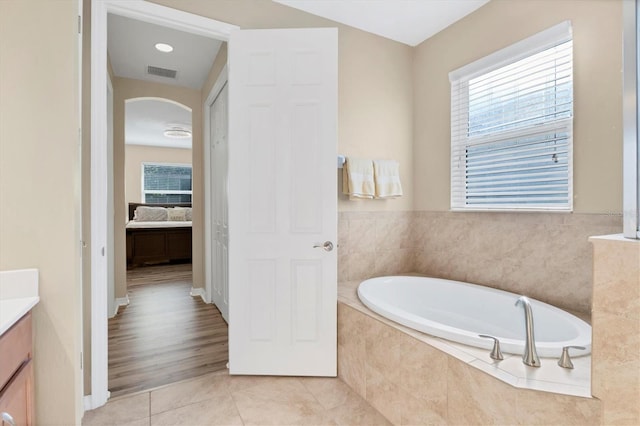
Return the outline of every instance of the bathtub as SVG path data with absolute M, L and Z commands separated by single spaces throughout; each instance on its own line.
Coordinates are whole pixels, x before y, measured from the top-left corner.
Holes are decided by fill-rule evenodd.
M 455 342 L 490 350 L 493 344 L 490 339 L 480 338 L 477 334 L 487 334 L 499 338 L 502 351 L 513 354 L 522 354 L 525 346 L 525 330 L 524 311 L 522 306 L 516 307 L 515 303 L 519 295 L 500 290 L 462 282 L 425 277 L 393 276 L 365 280 L 358 286 L 358 297 L 371 310 L 391 320 L 416 330 Z M 560 357 L 563 346 L 575 345 L 586 347 L 584 351 L 572 349 L 571 356 L 589 355 L 591 348 L 591 326 L 573 315 L 558 308 L 530 298 L 534 322 L 534 330 L 537 352 L 540 357 Z

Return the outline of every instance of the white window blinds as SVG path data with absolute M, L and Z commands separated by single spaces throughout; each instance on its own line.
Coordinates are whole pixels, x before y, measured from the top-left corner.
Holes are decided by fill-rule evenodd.
M 471 209 L 476 210 L 572 210 L 572 139 L 573 99 L 572 44 L 570 23 L 565 22 L 473 63 L 451 73 L 451 205 L 453 210 Z

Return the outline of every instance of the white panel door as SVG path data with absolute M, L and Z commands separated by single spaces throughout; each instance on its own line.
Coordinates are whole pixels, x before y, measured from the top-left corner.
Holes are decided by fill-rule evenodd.
M 232 33 L 229 44 L 229 230 L 231 241 L 229 247 L 229 349 L 231 374 L 336 376 L 336 357 L 337 251 L 335 247 L 337 232 L 337 29 L 244 30 Z
M 228 149 L 228 115 L 227 111 L 228 99 L 228 86 L 225 85 L 214 101 L 210 110 L 210 140 L 211 145 L 210 153 L 211 177 L 210 188 L 212 196 L 211 215 L 212 267 L 211 271 L 212 283 L 212 301 L 219 309 L 224 319 L 228 322 L 228 218 L 227 195 Z

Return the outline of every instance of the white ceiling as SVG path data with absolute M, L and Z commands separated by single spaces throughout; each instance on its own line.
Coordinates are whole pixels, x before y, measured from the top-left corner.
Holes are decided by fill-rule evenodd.
M 125 143 L 131 145 L 142 145 L 190 149 L 192 145 L 191 138 L 186 139 L 166 138 L 162 132 L 172 125 L 176 125 L 192 130 L 191 111 L 181 105 L 168 101 L 156 99 L 137 99 L 128 101 L 125 105 Z
M 378 35 L 412 46 L 416 46 L 428 38 L 474 11 L 490 0 L 271 0 L 285 5 Z
M 221 45 L 220 41 L 116 15 L 108 14 L 108 53 L 116 76 L 187 87 L 198 90 L 202 88 Z M 490 0 L 272 0 L 279 3 L 350 26 L 410 45 L 414 46 L 480 7 Z M 191 129 L 191 112 L 176 104 L 157 100 L 147 99 L 126 103 L 125 139 L 127 144 L 185 148 L 191 148 L 191 139 L 173 139 L 165 137 L 162 133 L 172 124 L 180 124 Z M 149 65 L 178 71 L 176 79 L 148 75 L 146 71 Z M 154 47 L 157 42 L 167 43 L 175 47 L 172 53 L 160 53 Z
M 202 88 L 221 45 L 221 41 L 156 25 L 113 14 L 108 14 L 108 51 L 115 76 L 155 82 L 186 87 L 198 90 Z M 146 74 L 149 65 L 178 71 L 176 79 L 156 76 Z M 170 44 L 175 48 L 172 53 L 162 53 L 155 49 L 155 44 L 160 42 Z

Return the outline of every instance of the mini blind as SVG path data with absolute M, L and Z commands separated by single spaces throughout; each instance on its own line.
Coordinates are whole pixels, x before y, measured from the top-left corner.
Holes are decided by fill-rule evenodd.
M 570 25 L 568 21 L 451 73 L 451 205 L 453 210 L 572 210 L 572 157 L 573 79 L 572 43 Z

